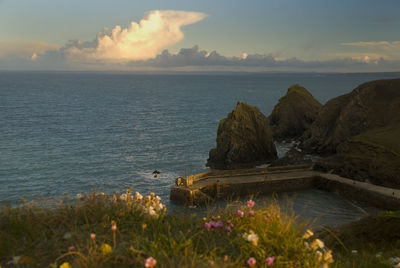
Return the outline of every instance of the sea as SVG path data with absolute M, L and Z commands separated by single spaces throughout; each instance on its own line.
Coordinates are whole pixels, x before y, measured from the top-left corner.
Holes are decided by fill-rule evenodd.
M 219 121 L 235 108 L 238 100 L 258 107 L 265 115 L 269 115 L 273 108 L 291 85 L 298 84 L 308 89 L 316 99 L 323 103 L 332 98 L 349 92 L 363 82 L 379 79 L 399 77 L 398 74 L 267 73 L 263 74 L 237 73 L 145 74 L 94 72 L 0 72 L 0 204 L 18 205 L 25 200 L 34 200 L 42 198 L 73 198 L 79 193 L 95 191 L 109 193 L 124 192 L 128 187 L 143 194 L 154 192 L 161 197 L 170 212 L 188 209 L 169 202 L 169 191 L 176 178 L 185 174 L 192 174 L 208 170 L 205 165 L 210 149 L 216 145 L 216 137 Z M 277 198 L 279 202 L 290 202 L 296 213 L 308 218 L 318 218 L 322 224 L 336 225 L 359 218 L 367 214 L 370 208 L 336 194 L 311 189 L 305 191 L 286 193 L 274 197 L 268 196 L 258 197 L 260 201 L 267 202 Z M 286 144 L 277 144 L 278 153 L 281 157 L 290 146 Z M 156 177 L 152 174 L 155 169 L 162 173 Z M 195 212 L 199 208 L 189 208 Z

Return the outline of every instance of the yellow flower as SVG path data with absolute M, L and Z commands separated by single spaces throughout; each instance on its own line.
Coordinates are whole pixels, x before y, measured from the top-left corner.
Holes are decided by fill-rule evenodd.
M 60 268 L 71 268 L 70 264 L 67 262 L 62 263 L 59 267 Z
M 315 234 L 310 230 L 308 228 L 302 237 L 303 239 L 307 239 Z
M 102 255 L 105 256 L 111 254 L 112 250 L 111 246 L 109 244 L 105 243 L 103 244 L 102 244 L 100 248 L 101 252 Z

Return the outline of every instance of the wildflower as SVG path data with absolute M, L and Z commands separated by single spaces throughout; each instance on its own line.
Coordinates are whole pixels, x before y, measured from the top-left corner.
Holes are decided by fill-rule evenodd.
M 105 243 L 101 245 L 100 250 L 102 255 L 104 256 L 108 255 L 112 253 L 112 249 L 110 245 L 106 243 Z
M 352 250 L 351 253 L 353 254 L 357 254 L 359 252 L 356 250 Z
M 329 263 L 333 263 L 334 262 L 332 254 L 332 252 L 333 251 L 330 250 L 326 251 L 323 258 L 325 262 Z
M 90 236 L 90 238 L 94 241 L 96 237 L 97 236 L 93 233 L 91 233 Z
M 324 247 L 324 242 L 319 239 L 314 240 L 311 244 L 311 248 L 315 250 L 317 250 L 319 248 L 323 249 Z
M 231 224 L 231 220 L 227 220 L 227 224 L 230 225 Z
M 142 226 L 142 230 L 145 230 L 147 228 L 147 224 L 145 223 L 143 223 Z
M 236 215 L 240 217 L 243 217 L 244 216 L 244 212 L 240 210 L 237 210 Z
M 83 197 L 82 194 L 78 193 L 76 196 L 76 198 L 82 200 Z
M 273 256 L 268 257 L 266 258 L 266 262 L 267 266 L 271 266 L 274 262 L 275 261 L 275 257 Z
M 66 232 L 63 237 L 63 239 L 67 240 L 71 238 L 72 237 L 72 233 L 70 232 Z
M 203 217 L 203 221 L 206 222 L 207 220 L 207 218 L 205 217 Z
M 132 193 L 132 192 L 131 188 L 127 188 L 126 192 L 127 192 L 128 195 Z
M 304 245 L 308 250 L 312 250 L 308 242 L 304 241 Z
M 232 230 L 231 226 L 226 226 L 225 229 L 227 232 L 232 232 Z
M 158 203 L 155 208 L 156 208 L 157 211 L 160 211 L 164 209 L 164 205 L 162 203 Z
M 314 233 L 310 230 L 308 228 L 302 237 L 302 239 L 307 239 L 314 235 Z
M 58 267 L 60 268 L 71 268 L 70 264 L 67 262 L 65 262 Z
M 7 265 L 11 264 L 14 265 L 18 265 L 20 262 L 22 256 L 14 256 L 12 260 L 8 262 L 7 261 Z
M 322 251 L 317 250 L 315 253 L 315 256 L 318 261 L 321 261 L 323 256 L 324 255 L 320 252 Z
M 150 196 L 151 199 L 154 199 L 155 197 L 155 193 L 153 192 L 151 192 L 149 196 Z
M 211 223 L 207 222 L 206 223 L 205 221 L 204 226 L 207 230 L 210 230 L 211 228 Z
M 258 237 L 257 233 L 256 235 L 253 231 L 250 231 L 250 234 L 244 233 L 242 237 L 249 242 L 250 242 L 255 246 L 257 246 L 259 237 Z
M 256 263 L 256 259 L 252 257 L 247 260 L 247 264 L 251 267 L 254 267 Z
M 253 200 L 250 200 L 246 202 L 247 207 L 251 209 L 252 208 L 254 207 L 255 203 Z
M 145 263 L 145 267 L 148 268 L 152 268 L 156 265 L 157 261 L 152 257 L 150 257 L 146 259 Z
M 70 246 L 69 248 L 68 246 L 68 251 L 71 252 L 75 251 L 76 250 L 74 246 Z
M 270 222 L 270 218 L 266 216 L 264 216 L 264 221 L 269 222 Z
M 138 192 L 136 192 L 135 195 L 136 200 L 142 200 L 143 198 L 143 196 Z
M 251 211 L 248 211 L 248 216 L 250 217 L 255 215 L 253 214 L 255 214 L 253 210 L 249 210 Z
M 128 198 L 127 194 L 122 194 L 120 197 L 121 200 L 126 201 Z
M 214 223 L 214 227 L 217 228 L 223 228 L 223 223 L 220 219 L 219 221 Z
M 117 227 L 116 224 L 113 224 L 111 228 L 114 233 L 117 231 Z
M 161 201 L 161 197 L 157 196 L 154 198 L 158 201 Z
M 225 255 L 224 258 L 224 262 L 228 262 L 229 258 L 228 255 Z

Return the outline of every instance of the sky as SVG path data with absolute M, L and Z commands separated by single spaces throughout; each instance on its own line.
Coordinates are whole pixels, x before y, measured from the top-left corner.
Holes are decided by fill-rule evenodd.
M 65 70 L 156 71 L 246 71 L 250 72 L 281 71 L 359 72 L 400 71 L 400 0 L 301 0 L 148 0 L 144 1 L 126 0 L 67 0 L 0 0 L 0 70 Z

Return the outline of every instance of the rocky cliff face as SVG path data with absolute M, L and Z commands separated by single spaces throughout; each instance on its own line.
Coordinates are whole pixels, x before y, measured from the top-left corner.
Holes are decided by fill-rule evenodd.
M 273 142 L 272 135 L 267 119 L 257 108 L 241 102 L 238 102 L 236 107 L 232 112 L 228 114 L 227 118 L 221 120 L 219 124 L 216 142 L 217 142 L 217 147 L 210 150 L 207 166 L 213 168 L 224 169 L 248 167 L 269 162 L 277 158 L 276 148 Z
M 334 168 L 334 172 L 343 176 L 364 181 L 368 181 L 374 184 L 400 189 L 400 123 L 386 127 L 374 129 L 353 137 L 339 146 L 336 158 L 340 160 L 340 164 Z
M 352 137 L 368 130 L 393 124 L 400 121 L 400 79 L 390 79 L 386 80 L 378 80 L 362 84 L 348 94 L 340 96 L 329 101 L 324 105 L 318 117 L 308 130 L 304 133 L 302 147 L 310 151 L 323 154 L 333 154 L 337 152 L 338 145 L 346 141 Z
M 303 135 L 304 131 L 310 127 L 310 126 L 317 118 L 322 106 L 305 88 L 296 84 L 290 87 L 287 92 L 286 95 L 279 99 L 279 103 L 274 108 L 269 118 L 269 122 L 273 133 L 274 140 L 289 140 L 297 138 Z

